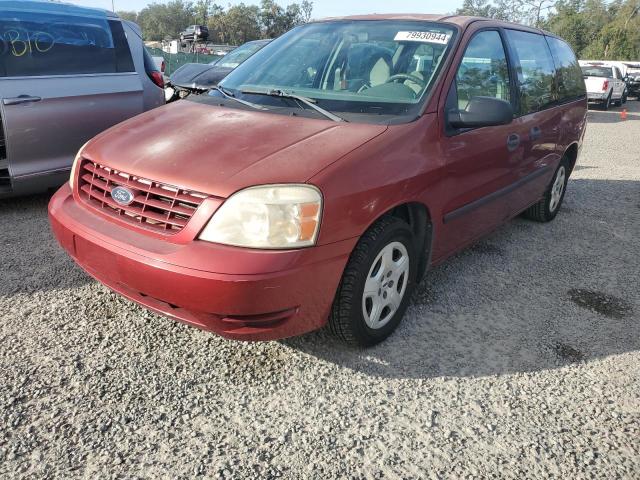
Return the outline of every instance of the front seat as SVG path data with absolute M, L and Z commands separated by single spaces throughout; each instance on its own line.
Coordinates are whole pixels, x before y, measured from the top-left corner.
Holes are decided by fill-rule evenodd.
M 369 74 L 369 83 L 371 87 L 383 84 L 388 80 L 391 75 L 392 68 L 391 65 L 391 59 L 384 55 L 380 55 L 377 59 L 375 57 L 373 60 L 373 64 Z

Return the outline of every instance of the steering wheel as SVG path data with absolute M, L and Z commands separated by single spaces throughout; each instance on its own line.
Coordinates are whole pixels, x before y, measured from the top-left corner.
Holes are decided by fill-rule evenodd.
M 418 84 L 422 88 L 426 88 L 426 81 L 418 76 L 412 74 L 398 73 L 400 74 L 395 74 L 391 76 L 387 79 L 385 83 L 389 83 L 393 82 L 397 80 L 409 80 Z

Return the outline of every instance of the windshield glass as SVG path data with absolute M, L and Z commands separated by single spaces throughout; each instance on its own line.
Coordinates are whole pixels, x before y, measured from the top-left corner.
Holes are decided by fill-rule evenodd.
M 235 68 L 265 45 L 264 43 L 260 42 L 252 43 L 247 43 L 237 48 L 215 62 L 211 62 L 219 67 L 230 68 Z
M 224 79 L 220 86 L 236 95 L 250 95 L 253 102 L 274 102 L 269 97 L 254 95 L 246 92 L 268 92 L 276 90 L 313 99 L 320 106 L 334 112 L 366 113 L 380 115 L 404 115 L 417 112 L 423 99 L 432 87 L 445 57 L 450 49 L 455 31 L 452 27 L 434 22 L 377 20 L 373 21 L 334 21 L 313 23 L 298 27 L 272 42 Z
M 584 76 L 588 76 L 597 77 L 608 78 L 613 76 L 611 67 L 598 67 L 592 66 L 586 67 L 581 67 Z

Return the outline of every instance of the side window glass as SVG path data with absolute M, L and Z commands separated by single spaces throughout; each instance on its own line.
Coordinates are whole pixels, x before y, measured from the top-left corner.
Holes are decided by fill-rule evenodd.
M 569 45 L 563 41 L 552 37 L 546 37 L 556 65 L 557 75 L 558 94 L 561 101 L 575 99 L 582 97 L 586 94 L 586 89 L 584 81 L 583 74 L 578 61 L 574 53 Z
M 117 57 L 110 26 L 106 17 L 98 16 L 94 17 L 76 16 L 54 13 L 27 11 L 6 11 L 0 19 L 0 75 L 12 77 L 20 76 L 61 75 L 105 73 L 117 73 Z
M 504 100 L 510 101 L 510 84 L 509 71 L 506 56 L 500 35 L 497 31 L 483 31 L 474 36 L 466 48 L 463 58 L 456 74 L 456 84 L 458 96 L 458 108 L 464 110 L 472 98 L 478 96 L 488 96 Z
M 517 68 L 518 74 L 518 82 L 520 89 L 520 113 L 524 115 L 542 110 L 548 106 L 556 100 L 554 89 L 555 66 L 545 39 L 542 35 L 514 30 L 507 30 L 507 36 L 514 50 L 518 60 Z

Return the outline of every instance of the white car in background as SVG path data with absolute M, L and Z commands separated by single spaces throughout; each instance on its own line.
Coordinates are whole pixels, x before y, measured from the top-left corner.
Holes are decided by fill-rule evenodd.
M 608 110 L 612 103 L 617 106 L 620 106 L 627 101 L 627 86 L 622 71 L 619 66 L 604 62 L 593 61 L 593 62 L 580 61 L 580 65 L 583 73 L 589 102 L 594 102 L 601 103 L 604 110 Z

